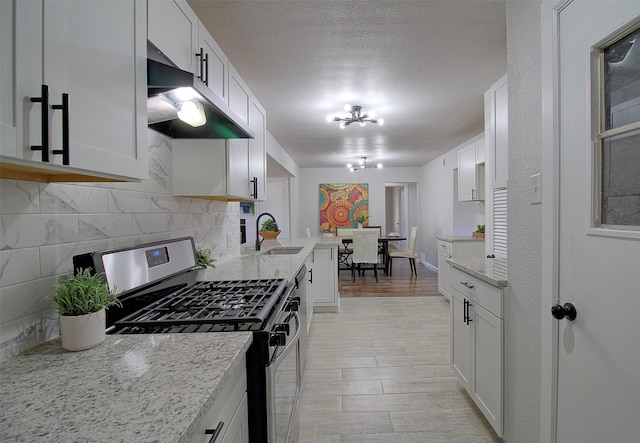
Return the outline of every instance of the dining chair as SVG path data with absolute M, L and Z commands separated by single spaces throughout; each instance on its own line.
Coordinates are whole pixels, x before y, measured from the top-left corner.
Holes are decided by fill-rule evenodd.
M 383 243 L 379 243 L 378 246 L 379 263 L 385 263 L 385 252 L 386 254 L 385 246 Z M 378 235 L 381 236 L 382 234 L 382 227 L 380 226 L 368 226 L 363 229 L 374 229 L 378 231 Z
M 415 245 L 417 237 L 417 227 L 412 227 L 410 233 L 408 244 L 408 248 L 405 250 L 400 250 L 390 251 L 388 254 L 389 267 L 388 265 L 389 272 L 389 276 L 393 275 L 392 274 L 392 264 L 394 258 L 405 258 L 409 259 L 411 273 L 417 275 L 417 271 L 415 261 L 416 256 L 415 249 Z
M 377 268 L 378 262 L 378 241 L 379 235 L 377 230 L 373 229 L 367 229 L 357 230 L 357 229 L 353 231 L 353 252 L 351 257 L 352 265 L 351 270 L 354 283 L 355 281 L 355 271 L 357 266 L 359 274 L 362 269 L 361 264 L 369 264 L 373 265 L 374 274 L 377 282 L 378 282 Z
M 349 244 L 341 243 L 338 248 L 338 272 L 341 270 L 348 270 L 352 268 L 351 260 L 351 256 L 353 252 Z M 349 228 L 342 228 L 338 227 L 336 230 L 336 236 L 343 238 L 352 238 L 352 233 L 353 229 Z

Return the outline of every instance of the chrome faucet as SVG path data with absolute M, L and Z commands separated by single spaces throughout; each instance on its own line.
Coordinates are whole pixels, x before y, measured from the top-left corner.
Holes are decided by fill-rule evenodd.
M 269 213 L 261 213 L 256 219 L 256 239 L 255 250 L 258 251 L 261 249 L 261 242 L 264 241 L 260 239 L 259 232 L 259 222 L 262 216 L 268 216 L 272 218 L 276 225 L 276 230 L 278 230 L 277 223 L 274 216 Z

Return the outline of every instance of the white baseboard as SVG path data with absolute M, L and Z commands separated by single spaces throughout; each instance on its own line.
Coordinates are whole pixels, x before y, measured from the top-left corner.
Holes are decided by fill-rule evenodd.
M 432 270 L 437 273 L 438 272 L 438 268 L 425 261 L 421 261 L 422 264 L 426 267 Z

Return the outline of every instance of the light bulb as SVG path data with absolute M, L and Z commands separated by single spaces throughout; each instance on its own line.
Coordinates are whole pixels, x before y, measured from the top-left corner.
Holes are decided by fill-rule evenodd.
M 350 170 L 353 166 L 351 163 L 348 163 L 347 166 Z
M 344 129 L 346 127 L 346 123 L 343 121 L 342 123 L 341 121 L 339 125 L 341 129 Z
M 182 104 L 177 114 L 178 114 L 179 119 L 190 125 L 194 127 L 198 127 L 204 125 L 206 122 L 206 118 L 202 104 L 198 102 L 187 101 Z
M 361 121 L 360 124 L 360 126 L 364 127 L 366 124 L 366 122 L 365 121 Z
M 368 116 L 373 119 L 375 119 L 376 115 L 377 115 L 375 111 L 372 111 L 368 113 Z
M 345 104 L 344 106 L 344 110 L 347 112 L 351 112 L 352 110 L 352 106 L 349 104 Z
M 379 169 L 380 169 L 384 166 L 380 163 L 378 163 L 376 167 Z
M 377 120 L 378 123 L 381 127 L 384 123 L 384 120 L 381 118 Z

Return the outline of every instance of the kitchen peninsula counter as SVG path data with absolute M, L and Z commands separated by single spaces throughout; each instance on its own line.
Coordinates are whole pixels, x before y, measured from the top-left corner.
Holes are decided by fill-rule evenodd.
M 508 282 L 507 277 L 507 262 L 506 258 L 473 258 L 469 259 L 446 259 L 451 266 L 467 273 L 487 283 L 499 288 L 507 287 Z
M 104 343 L 95 348 L 79 352 L 63 351 L 57 338 L 0 364 L 0 442 L 68 442 L 72 441 L 93 442 L 188 442 L 205 413 L 212 404 L 233 372 L 244 368 L 239 367 L 252 340 L 252 332 L 224 332 L 212 334 L 193 334 L 108 335 Z
M 303 238 L 266 240 L 262 243 L 260 252 L 255 250 L 255 242 L 249 242 L 242 246 L 241 256 L 217 265 L 212 269 L 208 269 L 200 279 L 212 281 L 284 278 L 291 282 L 314 248 L 337 248 L 341 241 L 339 237 L 305 237 Z M 301 247 L 303 248 L 298 254 L 269 255 L 264 253 L 277 247 Z

